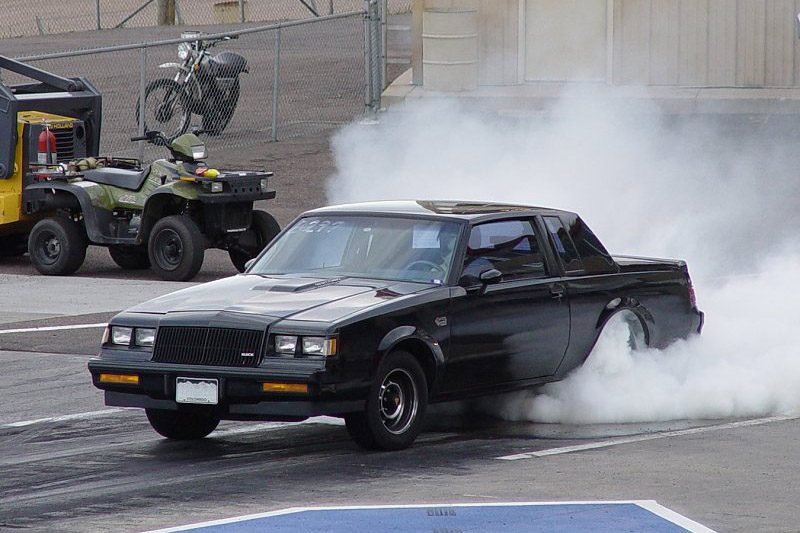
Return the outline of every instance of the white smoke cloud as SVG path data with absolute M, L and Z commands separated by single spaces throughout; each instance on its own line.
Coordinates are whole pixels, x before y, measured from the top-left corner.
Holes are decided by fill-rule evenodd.
M 768 135 L 761 125 L 703 119 L 676 121 L 661 116 L 645 103 L 634 107 L 593 92 L 567 94 L 553 114 L 510 117 L 468 110 L 456 103 L 423 104 L 385 115 L 377 126 L 351 125 L 340 132 L 332 142 L 338 170 L 328 185 L 329 200 L 336 203 L 376 199 L 448 199 L 504 201 L 568 209 L 579 212 L 613 253 L 687 259 L 707 321 L 703 336 L 677 343 L 665 350 L 630 353 L 621 342 L 596 348 L 589 363 L 560 383 L 547 385 L 535 395 L 529 392 L 508 396 L 498 411 L 503 417 L 548 422 L 607 423 L 731 417 L 800 412 L 800 353 L 791 334 L 800 316 L 795 300 L 800 261 L 794 227 L 799 212 L 795 205 L 800 189 L 800 152 L 789 140 Z

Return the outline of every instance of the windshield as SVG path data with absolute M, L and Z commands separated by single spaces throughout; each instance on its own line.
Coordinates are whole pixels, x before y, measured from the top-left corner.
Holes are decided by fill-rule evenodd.
M 454 250 L 460 228 L 459 222 L 366 216 L 315 216 L 300 219 L 275 241 L 249 272 L 259 274 L 303 274 L 321 277 L 334 277 L 341 276 L 442 283 L 447 279 L 452 265 Z

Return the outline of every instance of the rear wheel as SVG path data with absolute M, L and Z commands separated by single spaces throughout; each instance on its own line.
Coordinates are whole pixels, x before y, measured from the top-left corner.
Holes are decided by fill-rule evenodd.
M 82 226 L 64 216 L 58 216 L 51 218 L 43 219 L 36 223 L 29 236 L 28 243 L 29 254 L 34 267 L 41 273 L 47 275 L 69 275 L 78 270 L 84 261 L 88 244 L 88 240 Z
M 364 412 L 350 414 L 345 417 L 347 430 L 356 443 L 365 449 L 396 450 L 406 448 L 413 443 L 420 431 L 427 404 L 427 383 L 423 372 L 419 364 L 413 356 L 407 352 L 399 350 L 391 353 L 382 361 L 370 390 Z
M 210 135 L 218 135 L 223 132 L 230 122 L 237 106 L 240 91 L 238 78 L 230 89 L 220 96 L 212 107 L 203 117 L 202 123 L 203 129 Z
M 149 237 L 148 248 L 149 259 L 153 268 L 162 279 L 170 281 L 184 281 L 192 279 L 199 271 L 203 263 L 205 248 L 205 239 L 197 225 L 192 219 L 184 215 L 174 215 L 163 218 L 156 223 Z
M 124 269 L 131 270 L 140 270 L 149 268 L 151 264 L 146 246 L 131 246 L 113 245 L 108 248 L 111 257 L 117 265 Z
M 257 256 L 263 249 L 280 231 L 280 226 L 273 216 L 263 211 L 255 211 L 252 214 L 252 222 L 250 227 L 246 232 L 242 233 L 236 243 L 229 248 L 229 255 L 232 262 L 239 272 L 244 272 L 247 261 Z
M 176 440 L 197 440 L 205 437 L 215 430 L 220 421 L 219 417 L 194 413 L 187 413 L 175 411 L 155 409 L 145 409 L 148 420 L 155 431 L 166 438 Z

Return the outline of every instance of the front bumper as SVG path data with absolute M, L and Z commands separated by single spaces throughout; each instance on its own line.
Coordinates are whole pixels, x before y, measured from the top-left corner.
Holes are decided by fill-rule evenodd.
M 363 387 L 328 381 L 324 369 L 316 362 L 306 361 L 283 368 L 272 367 L 240 368 L 157 363 L 146 361 L 124 361 L 105 358 L 90 359 L 88 366 L 95 386 L 105 392 L 105 404 L 111 406 L 148 408 L 174 410 L 210 410 L 222 419 L 257 420 L 290 420 L 322 415 L 337 416 L 364 410 Z M 176 382 L 177 377 L 196 378 L 212 378 L 218 380 L 219 403 L 215 405 L 198 405 L 175 402 Z M 265 382 L 304 384 L 308 386 L 308 393 L 285 393 L 263 392 L 260 385 Z M 134 374 L 139 376 L 139 384 L 123 384 L 100 382 L 99 374 Z

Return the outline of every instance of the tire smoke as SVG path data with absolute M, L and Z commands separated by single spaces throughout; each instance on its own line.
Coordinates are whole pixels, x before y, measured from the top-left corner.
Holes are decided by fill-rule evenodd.
M 703 335 L 678 342 L 664 350 L 629 351 L 623 341 L 612 334 L 597 346 L 588 363 L 561 382 L 487 402 L 492 412 L 513 420 L 579 423 L 609 423 L 728 418 L 774 414 L 800 414 L 800 352 L 791 332 L 800 317 L 797 304 L 800 249 L 795 228 L 800 212 L 795 206 L 800 190 L 800 141 L 794 127 L 775 119 L 754 121 L 746 117 L 666 117 L 644 98 L 635 105 L 618 101 L 594 90 L 581 90 L 565 95 L 556 109 L 547 114 L 518 115 L 475 111 L 454 102 L 409 105 L 400 112 L 388 112 L 376 126 L 350 125 L 334 136 L 333 147 L 338 172 L 328 182 L 328 198 L 333 203 L 381 199 L 434 199 L 500 201 L 560 208 L 579 212 L 612 253 L 686 259 L 707 321 Z

